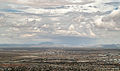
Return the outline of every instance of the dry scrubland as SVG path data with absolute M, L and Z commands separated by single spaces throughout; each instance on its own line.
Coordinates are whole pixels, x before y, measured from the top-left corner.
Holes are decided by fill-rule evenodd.
M 77 48 L 43 48 L 27 48 L 29 49 L 21 48 L 13 48 L 7 49 L 9 48 L 3 48 L 5 49 L 0 49 L 0 71 L 120 71 L 120 50 L 118 49 L 99 49 Z

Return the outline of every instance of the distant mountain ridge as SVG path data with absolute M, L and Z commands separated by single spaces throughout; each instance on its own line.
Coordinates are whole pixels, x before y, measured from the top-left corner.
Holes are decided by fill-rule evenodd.
M 103 48 L 110 49 L 114 49 L 114 48 L 116 49 L 120 49 L 120 44 L 105 44 L 103 45 L 97 45 L 94 47 L 99 48 Z
M 71 46 L 66 46 L 58 44 L 55 44 L 51 42 L 41 42 L 43 43 L 35 44 L 0 44 L 0 47 L 69 47 Z M 80 45 L 80 48 L 87 48 L 85 47 L 92 48 L 100 48 L 113 49 L 111 48 L 115 49 L 113 48 L 118 49 L 120 49 L 120 44 L 101 44 L 99 45 L 87 46 L 83 46 L 81 47 Z M 73 46 L 73 48 L 74 48 L 74 47 Z
M 0 47 L 57 47 L 62 46 L 64 45 L 57 44 L 50 42 L 41 42 L 43 43 L 35 44 L 0 44 Z

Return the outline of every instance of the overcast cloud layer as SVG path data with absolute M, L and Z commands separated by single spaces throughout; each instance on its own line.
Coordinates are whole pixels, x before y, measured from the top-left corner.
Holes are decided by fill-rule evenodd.
M 72 45 L 76 46 L 83 45 L 104 44 L 120 44 L 120 0 L 0 0 L 0 44 L 34 44 L 50 42 L 50 43 L 62 45 L 67 45 L 71 46 Z

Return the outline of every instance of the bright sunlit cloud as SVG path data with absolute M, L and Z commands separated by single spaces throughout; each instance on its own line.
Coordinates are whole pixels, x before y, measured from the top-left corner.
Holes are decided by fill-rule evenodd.
M 71 42 L 75 45 L 80 45 L 99 44 L 119 44 L 120 42 L 120 36 L 119 38 L 120 32 L 120 6 L 120 0 L 103 0 L 105 1 L 99 0 L 0 0 L 0 43 L 3 44 L 10 44 L 14 43 L 18 44 L 27 43 L 34 43 L 51 42 L 55 44 L 72 45 Z M 66 41 L 68 40 L 68 37 L 70 41 Z M 114 41 L 111 40 L 114 39 Z M 75 38 L 80 38 L 78 39 Z M 106 42 L 103 41 L 108 41 Z

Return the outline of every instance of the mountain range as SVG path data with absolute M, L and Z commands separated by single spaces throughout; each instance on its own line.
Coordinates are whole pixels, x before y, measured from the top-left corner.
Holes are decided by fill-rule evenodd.
M 18 47 L 28 47 L 26 48 L 31 47 L 36 47 L 37 48 L 42 47 L 71 47 L 66 45 L 66 46 L 65 45 L 55 44 L 51 42 L 41 42 L 43 43 L 35 44 L 0 44 L 0 48 L 4 48 L 15 47 L 13 48 Z M 85 46 L 80 46 L 80 48 L 100 48 L 113 49 L 119 49 L 120 48 L 120 44 L 99 44 L 99 45 Z M 73 45 L 72 47 L 74 48 Z M 77 45 L 77 47 L 78 47 L 78 46 Z

